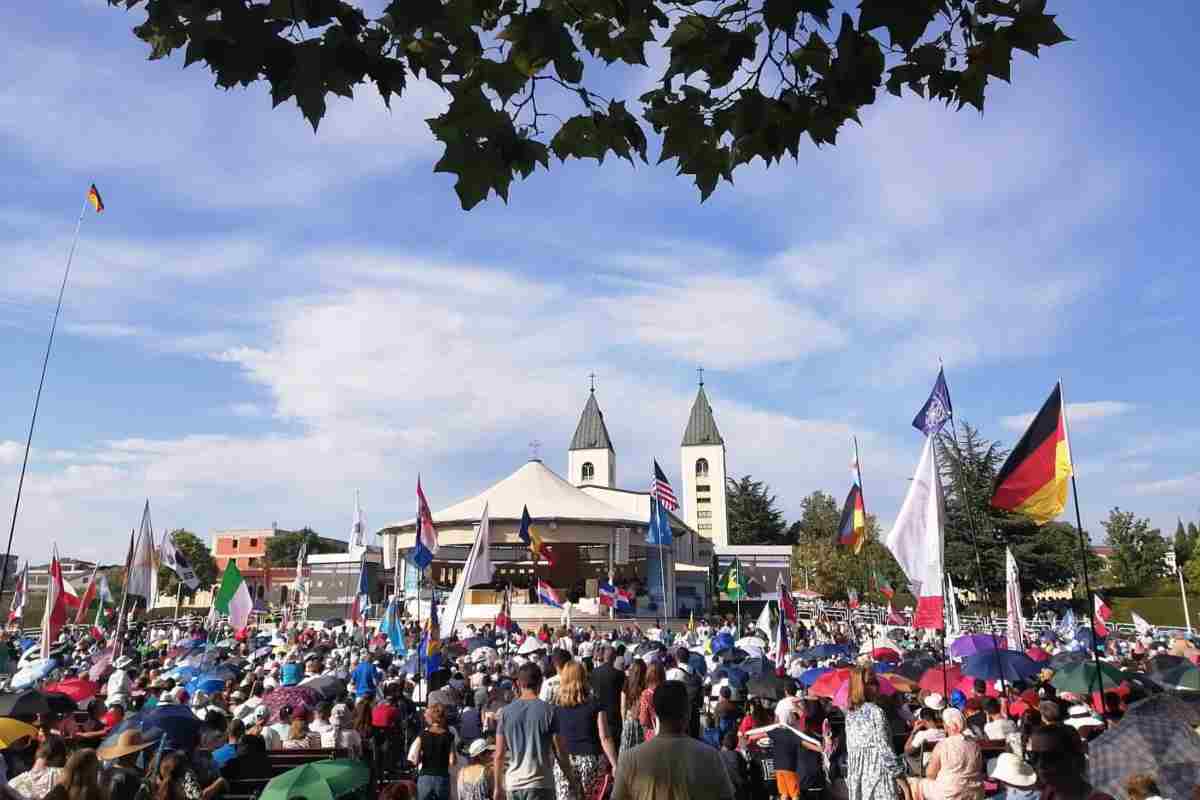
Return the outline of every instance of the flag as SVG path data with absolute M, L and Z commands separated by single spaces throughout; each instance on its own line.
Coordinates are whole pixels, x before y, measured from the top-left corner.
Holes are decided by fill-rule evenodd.
M 1096 636 L 1105 637 L 1109 636 L 1109 631 L 1105 623 L 1112 619 L 1112 611 L 1098 593 L 1093 595 L 1094 604 L 1093 623 Z
M 881 578 L 877 572 L 873 570 L 874 577 L 877 590 L 886 598 L 890 600 L 894 597 L 895 591 L 888 580 L 885 578 Z
M 519 630 L 511 616 L 511 603 L 510 592 L 506 591 L 503 597 L 500 611 L 495 618 L 494 623 L 494 628 L 511 634 Z
M 129 595 L 128 580 L 133 562 L 135 547 L 135 531 L 131 529 L 131 534 L 123 574 L 127 577 L 123 593 L 123 600 L 121 606 L 123 610 Z M 124 638 L 123 633 L 126 622 L 125 615 L 118 612 L 117 624 L 114 636 L 114 650 L 116 657 L 120 657 L 124 644 Z
M 926 436 L 937 434 L 948 420 L 952 419 L 953 413 L 952 406 L 944 374 L 944 369 L 940 368 L 929 398 L 913 419 L 913 427 L 919 430 Z
M 1069 642 L 1074 640 L 1077 628 L 1077 624 L 1073 610 L 1069 607 L 1055 626 L 1054 630 L 1059 639 L 1064 642 Z
M 1019 584 L 1019 572 L 1017 563 L 1010 547 L 1006 549 L 1006 592 L 1007 636 L 1008 646 L 1010 650 L 1024 651 L 1026 635 L 1021 609 L 1021 594 Z
M 784 582 L 782 573 L 780 573 L 777 580 L 777 590 L 781 615 L 786 618 L 789 623 L 796 624 L 798 620 L 796 604 L 794 599 L 789 589 Z
M 904 625 L 905 623 L 902 617 L 894 610 L 890 597 L 887 606 L 887 613 L 886 622 L 890 625 Z
M 611 583 L 605 582 L 600 582 L 598 589 L 598 601 L 600 605 L 611 608 L 615 608 L 617 591 L 615 587 Z
M 856 481 L 852 486 L 847 496 L 843 509 L 838 531 L 838 544 L 851 548 L 856 555 L 860 552 L 865 538 L 865 510 L 861 485 Z
M 762 610 L 755 624 L 756 628 L 761 631 L 770 639 L 773 635 L 774 627 L 769 600 L 764 605 Z
M 389 602 L 383 623 L 383 630 L 396 656 L 403 656 L 407 655 L 404 639 L 403 627 L 400 617 L 400 608 L 399 597 L 394 595 Z
M 786 657 L 790 650 L 787 628 L 787 620 L 785 615 L 781 613 L 778 620 L 775 638 L 775 665 L 777 669 L 783 669 L 786 665 Z
M 160 550 L 161 560 L 162 565 L 172 570 L 181 582 L 187 587 L 188 591 L 193 592 L 200 587 L 200 581 L 184 554 L 177 547 L 174 540 L 174 532 L 169 532 L 164 535 Z
M 359 493 L 356 489 L 355 496 L 355 507 L 349 544 L 350 552 L 354 552 L 356 549 L 361 550 L 366 548 L 365 537 L 365 523 L 360 501 Z
M 102 604 L 113 604 L 114 600 L 107 578 L 106 574 L 102 573 L 96 578 L 97 588 L 97 596 Z
M 527 506 L 524 506 L 519 531 L 519 537 L 529 550 L 535 560 L 545 560 L 549 565 L 554 566 L 553 555 L 548 547 L 543 541 L 538 531 L 533 525 Z
M 744 599 L 748 595 L 747 584 L 739 560 L 735 558 L 721 584 L 720 590 L 732 600 Z
M 696 628 L 694 614 L 694 610 L 691 610 L 689 614 L 689 620 L 688 624 L 687 629 L 689 633 L 695 633 Z
M 418 656 L 418 663 L 424 662 L 424 674 L 427 678 L 431 673 L 440 669 L 442 656 L 440 640 L 438 636 L 439 626 L 436 594 L 431 597 L 431 604 L 430 617 L 426 624 L 419 647 Z
M 218 612 L 229 616 L 231 626 L 237 631 L 246 627 L 253 605 L 248 587 L 236 564 L 236 559 L 230 558 L 226 565 L 213 605 Z
M 132 560 L 129 566 L 126 591 L 128 595 L 141 596 L 146 602 L 147 608 L 152 608 L 157 596 L 157 572 L 158 564 L 150 514 L 149 503 L 147 499 Z
M 74 624 L 83 624 L 89 608 L 96 596 L 97 591 L 98 571 L 98 564 L 93 571 L 84 594 L 79 603 L 74 620 Z
M 995 508 L 1022 514 L 1040 525 L 1052 520 L 1062 512 L 1066 505 L 1069 481 L 1072 474 L 1072 464 L 1062 401 L 1061 384 L 1056 384 L 1054 389 L 1021 438 L 998 473 L 990 503 Z
M 49 569 L 49 579 L 41 629 L 41 658 L 49 658 L 51 646 L 57 639 L 68 618 L 67 608 L 64 600 L 63 575 L 55 546 Z
M 308 592 L 307 582 L 304 572 L 306 565 L 308 543 L 306 539 L 301 542 L 297 556 L 295 581 L 294 583 L 295 591 L 298 596 L 298 603 L 303 604 Z
M 629 591 L 622 589 L 618 589 L 615 598 L 616 602 L 615 609 L 616 613 L 632 613 L 634 609 L 634 597 Z
M 949 628 L 950 632 L 957 634 L 961 631 L 961 626 L 958 612 L 956 591 L 951 576 L 947 574 L 946 579 L 947 588 L 946 595 L 948 602 L 947 613 Z
M 1132 621 L 1135 627 L 1136 631 L 1139 635 L 1148 635 L 1153 633 L 1154 627 L 1144 618 L 1135 612 L 1131 612 Z
M 673 538 L 667 509 L 660 500 L 654 497 L 650 497 L 650 516 L 647 534 L 647 544 L 665 547 L 672 545 Z
M 447 602 L 448 615 L 442 620 L 440 635 L 443 640 L 452 636 L 464 603 L 466 590 L 475 586 L 492 583 L 495 569 L 490 558 L 490 525 L 488 504 L 485 502 L 475 539 L 462 570 Z
M 653 460 L 653 480 L 651 485 L 650 496 L 655 499 L 669 510 L 674 511 L 679 508 L 678 501 L 666 476 L 656 460 Z
M 412 560 L 420 571 L 426 569 L 435 557 L 438 547 L 438 540 L 431 513 L 421 485 L 420 478 L 418 477 L 417 491 L 418 505 L 416 517 L 416 534 Z
M 22 620 L 26 601 L 28 582 L 28 562 L 26 562 L 23 570 L 18 576 L 15 584 L 13 597 L 11 603 L 8 622 L 19 622 Z
M 944 628 L 943 575 L 944 510 L 943 495 L 934 447 L 935 437 L 926 437 L 919 462 L 894 525 L 886 538 L 886 546 L 896 559 L 912 586 L 917 597 L 917 608 L 913 627 L 939 629 Z
M 857 609 L 860 604 L 858 592 L 854 587 L 849 587 L 847 590 L 847 607 L 850 609 Z
M 100 194 L 94 183 L 92 183 L 87 194 L 87 199 L 97 213 L 103 212 L 105 207 Z
M 98 594 L 100 599 L 97 608 L 95 619 L 90 632 L 93 638 L 99 641 L 104 639 L 104 630 L 107 626 L 107 619 L 104 613 L 105 605 L 105 598 L 104 594 Z
M 360 561 L 360 570 L 355 594 L 350 613 L 351 619 L 355 625 L 365 625 L 370 605 L 370 590 L 365 556 Z
M 560 608 L 564 605 L 560 596 L 553 587 L 549 585 L 546 581 L 539 579 L 537 583 L 537 595 L 540 603 Z

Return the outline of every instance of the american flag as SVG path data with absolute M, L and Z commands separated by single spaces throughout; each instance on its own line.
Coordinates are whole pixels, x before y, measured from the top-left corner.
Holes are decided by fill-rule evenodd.
M 664 472 L 655 459 L 653 463 L 654 473 L 650 494 L 669 510 L 674 511 L 679 508 L 678 501 Z

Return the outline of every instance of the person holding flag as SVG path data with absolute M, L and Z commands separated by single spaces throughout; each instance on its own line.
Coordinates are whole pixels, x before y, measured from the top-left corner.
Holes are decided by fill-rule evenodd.
M 9 624 L 16 623 L 19 627 L 23 618 L 26 601 L 28 582 L 28 576 L 29 566 L 27 561 L 17 579 L 15 586 L 8 619 Z

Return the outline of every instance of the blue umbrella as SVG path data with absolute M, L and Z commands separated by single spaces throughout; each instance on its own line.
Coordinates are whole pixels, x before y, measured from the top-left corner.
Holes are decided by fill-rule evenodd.
M 201 671 L 198 667 L 190 666 L 182 666 L 174 669 L 166 673 L 165 677 L 174 678 L 177 682 L 187 682 L 199 675 Z
M 744 670 L 739 667 L 730 665 L 723 665 L 713 672 L 713 678 L 714 682 L 718 681 L 722 678 L 727 678 L 735 688 L 744 689 L 749 681 L 749 674 Z
M 694 652 L 689 652 L 688 660 L 688 664 L 695 672 L 701 676 L 707 676 L 708 666 L 706 660 L 700 653 Z
M 144 732 L 156 728 L 161 730 L 166 741 L 164 746 L 167 751 L 180 750 L 191 752 L 199 742 L 199 733 L 204 723 L 186 706 L 171 704 L 157 706 L 142 717 L 141 728 Z
M 18 691 L 32 686 L 45 678 L 55 669 L 59 666 L 58 662 L 54 657 L 35 661 L 20 669 L 12 678 L 10 684 L 11 689 Z
M 832 671 L 832 668 L 811 668 L 802 673 L 799 678 L 799 682 L 806 687 L 810 687 L 819 677 Z
M 979 653 L 992 651 L 1000 648 L 1004 640 L 989 634 L 973 634 L 960 637 L 953 642 L 950 647 L 951 655 L 964 659 Z
M 734 648 L 734 638 L 728 633 L 722 632 L 714 636 L 711 642 L 711 648 L 714 655 L 723 650 Z
M 810 660 L 833 658 L 841 656 L 850 657 L 853 653 L 853 648 L 847 644 L 840 644 L 828 643 L 815 646 L 804 651 L 800 654 L 802 658 Z
M 1003 679 L 1010 682 L 1026 680 L 1040 673 L 1041 665 L 1031 659 L 1024 652 L 1002 649 L 978 653 L 967 658 L 962 669 L 962 673 L 971 677 L 989 680 Z
M 750 676 L 755 676 L 774 673 L 774 663 L 765 657 L 749 658 L 737 666 Z

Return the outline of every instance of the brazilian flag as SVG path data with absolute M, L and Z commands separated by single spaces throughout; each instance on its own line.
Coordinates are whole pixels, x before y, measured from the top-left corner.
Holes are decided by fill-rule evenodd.
M 735 558 L 726 575 L 721 581 L 720 589 L 729 599 L 734 601 L 746 598 L 748 594 L 747 583 L 739 560 Z

